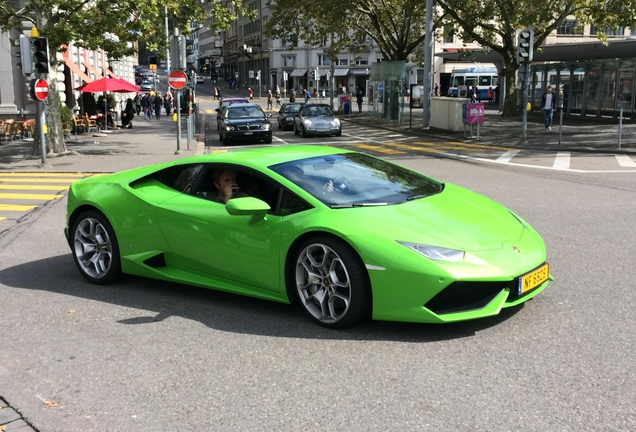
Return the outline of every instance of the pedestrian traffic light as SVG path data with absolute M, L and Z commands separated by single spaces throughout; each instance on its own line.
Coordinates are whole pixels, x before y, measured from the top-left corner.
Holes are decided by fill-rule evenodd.
M 260 70 L 258 70 L 256 76 L 256 80 L 260 81 L 261 78 L 261 74 Z
M 527 62 L 531 62 L 533 57 L 533 30 L 529 29 L 526 29 L 517 31 L 517 49 L 516 51 L 517 63 L 520 64 Z
M 311 73 L 311 78 L 314 79 L 315 79 L 315 71 L 312 70 Z
M 33 72 L 43 74 L 49 74 L 49 63 L 48 42 L 48 38 L 38 37 L 34 38 L 33 45 L 34 49 L 33 54 Z

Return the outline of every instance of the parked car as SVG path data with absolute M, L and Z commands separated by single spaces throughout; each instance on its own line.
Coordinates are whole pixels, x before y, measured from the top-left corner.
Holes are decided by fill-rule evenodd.
M 65 233 L 75 264 L 84 278 L 98 286 L 115 282 L 127 274 L 170 281 L 173 296 L 186 295 L 191 300 L 203 297 L 188 291 L 183 294 L 178 282 L 286 303 L 296 303 L 312 321 L 329 328 L 344 327 L 368 319 L 428 323 L 447 323 L 496 316 L 505 308 L 518 306 L 541 293 L 551 281 L 544 242 L 539 234 L 522 218 L 490 199 L 453 184 L 442 182 L 388 161 L 345 149 L 314 145 L 308 146 L 274 146 L 236 150 L 181 159 L 103 176 L 92 176 L 73 182 L 68 193 Z M 219 202 L 215 178 L 231 166 L 237 191 L 227 202 Z M 231 307 L 235 314 L 222 317 L 237 328 L 245 317 L 240 307 Z M 515 326 L 532 326 L 539 315 L 527 311 Z M 272 314 L 282 308 L 263 308 L 264 314 Z M 461 334 L 476 327 L 463 326 Z M 152 292 L 143 292 L 151 302 Z M 532 306 L 550 305 L 546 301 Z
M 248 142 L 261 141 L 268 144 L 272 142 L 272 126 L 269 120 L 271 114 L 266 114 L 259 105 L 251 103 L 234 103 L 224 108 L 221 114 L 219 139 L 223 144 L 227 144 L 231 141 Z
M 295 135 L 301 134 L 303 138 L 312 135 L 332 135 L 341 136 L 341 123 L 330 106 L 327 104 L 306 104 L 301 110 L 294 120 L 294 131 Z
M 197 75 L 196 78 L 196 84 L 204 84 L 204 77 L 201 75 Z
M 154 84 L 147 80 L 144 80 L 140 85 L 141 90 L 144 91 L 150 91 L 154 90 Z
M 288 129 L 293 129 L 295 116 L 301 111 L 305 104 L 304 102 L 286 102 L 288 103 L 283 103 L 279 110 L 278 115 L 278 128 L 284 130 Z
M 229 105 L 235 103 L 249 103 L 248 99 L 241 97 L 228 97 L 226 98 L 221 98 L 219 103 L 219 107 L 214 110 L 217 112 L 217 129 L 221 130 L 220 129 L 220 122 L 221 114 L 224 108 Z

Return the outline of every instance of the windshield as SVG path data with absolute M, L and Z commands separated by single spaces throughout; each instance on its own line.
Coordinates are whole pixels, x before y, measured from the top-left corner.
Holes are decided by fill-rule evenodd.
M 288 104 L 287 106 L 286 104 L 283 110 L 284 113 L 296 113 L 300 111 L 303 106 L 304 105 L 298 104 Z
M 328 116 L 333 116 L 334 114 L 331 108 L 327 105 L 313 105 L 309 106 L 304 107 L 302 115 L 309 117 Z
M 256 119 L 265 119 L 265 114 L 260 107 L 256 106 L 229 106 L 226 111 L 226 118 L 231 119 L 241 119 L 245 118 Z
M 324 203 L 334 208 L 343 207 L 384 205 L 395 204 L 436 194 L 443 190 L 443 183 L 437 181 L 403 167 L 360 153 L 348 153 L 308 158 L 271 166 L 272 170 L 293 182 Z

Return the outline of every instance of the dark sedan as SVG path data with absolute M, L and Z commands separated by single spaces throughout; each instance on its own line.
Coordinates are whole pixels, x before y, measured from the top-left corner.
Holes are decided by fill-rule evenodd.
M 228 106 L 221 112 L 219 140 L 227 145 L 230 141 L 246 142 L 261 141 L 268 144 L 272 142 L 272 126 L 269 120 L 270 114 L 266 114 L 259 105 L 248 103 L 236 103 Z
M 293 129 L 295 116 L 301 111 L 305 104 L 304 102 L 289 102 L 283 104 L 280 108 L 278 114 L 278 128 L 284 130 L 288 129 Z
M 296 135 L 301 134 L 303 138 L 312 135 L 332 135 L 341 136 L 341 123 L 330 106 L 327 104 L 306 104 L 295 118 L 294 125 L 294 132 Z
M 247 103 L 249 102 L 246 98 L 242 97 L 228 97 L 224 98 L 220 98 L 219 107 L 215 110 L 217 113 L 217 127 L 220 131 L 220 123 L 221 115 L 225 107 L 234 103 Z

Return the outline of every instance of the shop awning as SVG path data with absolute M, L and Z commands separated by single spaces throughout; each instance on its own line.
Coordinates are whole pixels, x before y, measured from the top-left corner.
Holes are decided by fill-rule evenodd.
M 89 71 L 95 75 L 96 79 L 104 78 L 103 77 L 103 75 L 99 72 L 91 65 L 89 61 L 83 60 L 82 62 L 87 69 Z
M 69 57 L 63 57 L 64 62 L 74 74 L 81 78 L 84 82 L 88 83 L 93 81 L 93 79 L 83 72 L 80 67 L 73 62 Z
M 107 63 L 105 57 L 105 52 L 102 50 L 100 50 L 100 65 L 102 70 L 111 77 L 115 78 L 119 78 L 107 67 Z
M 351 73 L 354 75 L 368 75 L 370 72 L 370 70 L 365 68 L 366 69 L 355 69 L 351 70 Z
M 349 69 L 347 68 L 338 68 L 334 70 L 334 76 L 344 76 L 348 75 Z
M 305 75 L 307 71 L 307 69 L 294 69 L 289 76 L 294 77 L 301 77 Z

